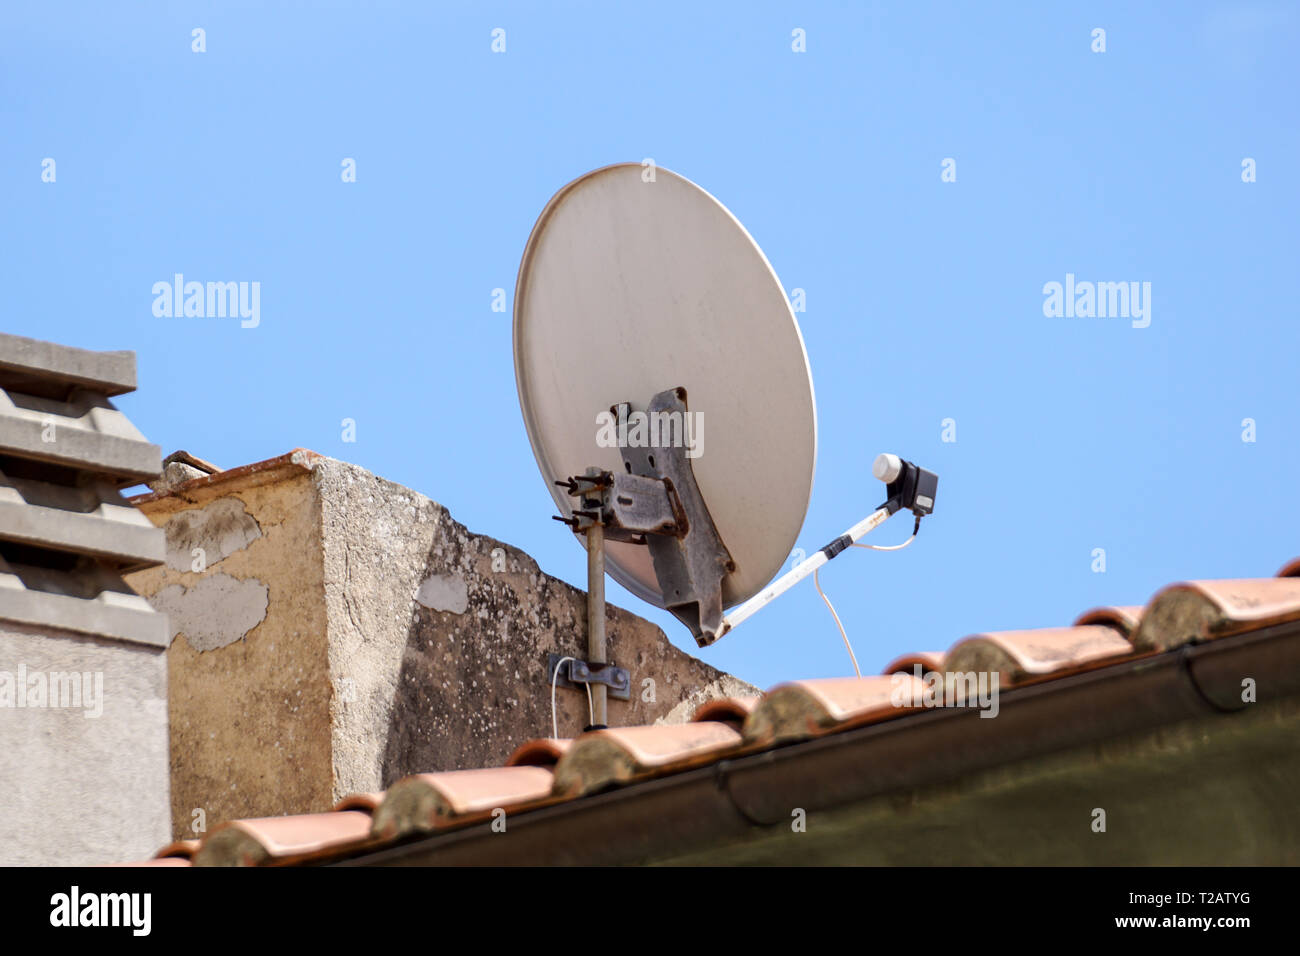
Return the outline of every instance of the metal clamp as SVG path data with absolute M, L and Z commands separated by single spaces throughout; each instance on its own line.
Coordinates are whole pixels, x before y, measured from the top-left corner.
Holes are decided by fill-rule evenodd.
M 630 700 L 631 688 L 630 672 L 626 669 L 609 664 L 594 664 L 569 657 L 561 666 L 559 662 L 567 656 L 554 653 L 548 653 L 547 684 L 554 680 L 556 687 L 577 688 L 584 684 L 601 684 L 608 688 L 607 694 L 615 699 Z M 561 669 L 556 677 L 557 666 Z

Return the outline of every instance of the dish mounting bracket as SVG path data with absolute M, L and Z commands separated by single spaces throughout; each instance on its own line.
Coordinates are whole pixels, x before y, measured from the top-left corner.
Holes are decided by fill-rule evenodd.
M 625 471 L 613 473 L 596 469 L 558 484 L 580 501 L 571 518 L 559 518 L 581 534 L 600 524 L 602 533 L 588 536 L 588 544 L 598 538 L 647 545 L 666 608 L 687 626 L 701 647 L 712 643 L 719 635 L 723 617 L 722 582 L 736 565 L 716 529 L 693 473 L 689 436 L 686 388 L 678 387 L 655 394 L 646 413 L 650 441 L 628 440 L 631 405 L 625 402 L 612 407 Z

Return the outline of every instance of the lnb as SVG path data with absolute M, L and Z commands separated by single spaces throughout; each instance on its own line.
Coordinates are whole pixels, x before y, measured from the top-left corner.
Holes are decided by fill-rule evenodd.
M 872 474 L 887 485 L 888 500 L 882 505 L 891 515 L 902 509 L 910 509 L 918 519 L 933 512 L 937 487 L 937 475 L 893 454 L 884 453 L 877 456 L 873 464 Z

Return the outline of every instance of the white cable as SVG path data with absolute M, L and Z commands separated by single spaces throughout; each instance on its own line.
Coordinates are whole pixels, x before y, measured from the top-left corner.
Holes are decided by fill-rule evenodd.
M 839 617 L 829 599 L 820 586 L 818 570 L 814 571 L 813 577 L 815 586 L 832 615 L 839 630 L 852 660 L 856 677 L 861 678 L 859 666 L 855 655 Z
M 853 664 L 856 677 L 862 678 L 856 657 L 841 621 L 830 600 L 821 587 L 819 581 L 819 568 L 813 571 L 814 586 L 828 608 L 840 632 Z M 914 530 L 912 535 L 903 543 L 891 546 L 880 546 L 860 544 L 854 541 L 851 546 L 865 549 L 881 551 L 898 551 L 910 545 L 916 538 L 917 530 Z M 919 531 L 919 518 L 917 523 Z
M 916 538 L 915 532 L 911 537 L 901 544 L 890 546 L 882 546 L 862 544 L 855 542 L 851 546 L 865 549 L 881 551 L 898 551 L 910 545 Z
M 553 738 L 558 739 L 558 726 L 556 712 L 556 684 L 560 668 L 565 661 L 578 661 L 573 656 L 564 656 L 557 663 L 552 678 L 551 711 L 552 709 Z M 588 697 L 589 709 L 589 725 L 594 725 L 594 707 L 590 683 L 584 683 Z

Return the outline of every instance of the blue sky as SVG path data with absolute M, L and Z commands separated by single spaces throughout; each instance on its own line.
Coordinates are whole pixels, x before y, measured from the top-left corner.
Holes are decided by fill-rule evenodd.
M 730 207 L 764 249 L 786 288 L 807 290 L 801 324 L 817 389 L 820 449 L 813 499 L 799 545 L 810 553 L 870 511 L 883 497 L 868 469 L 878 451 L 892 450 L 940 473 L 938 505 L 914 547 L 897 554 L 848 552 L 822 575 L 867 672 L 904 650 L 941 649 L 976 631 L 1064 624 L 1092 604 L 1140 602 L 1178 578 L 1268 576 L 1300 551 L 1292 489 L 1297 479 L 1297 266 L 1300 8 L 1261 2 L 1063 5 L 829 4 L 6 3 L 0 13 L 0 202 L 5 331 L 87 347 L 137 350 L 141 390 L 119 404 L 165 453 L 180 447 L 230 468 L 302 446 L 349 460 L 433 497 L 469 528 L 523 547 L 549 572 L 582 586 L 583 552 L 555 522 L 517 410 L 509 315 L 491 311 L 491 290 L 512 287 L 532 222 L 556 188 L 597 165 L 649 158 L 696 181 Z M 700 656 L 758 684 L 852 672 L 833 623 L 808 582 Z M 154 317 L 152 285 L 179 272 L 192 279 L 260 281 L 262 321 Z M 1070 274 L 1087 281 L 1151 282 L 1150 320 L 1045 317 L 1043 285 Z M 687 631 L 610 583 L 610 599 L 656 620 L 679 647 L 695 650 Z M 899 517 L 871 537 L 876 544 L 902 540 L 911 524 Z M 356 159 L 357 182 L 340 181 L 343 158 Z M 506 30 L 506 53 L 490 51 L 492 29 Z M 191 52 L 193 28 L 206 30 L 206 53 Z M 943 159 L 956 160 L 957 182 L 941 182 Z M 806 30 L 806 53 L 791 51 L 793 29 Z M 342 419 L 356 420 L 356 443 L 342 441 Z M 1245 157 L 1255 159 L 1257 182 L 1241 181 Z M 1106 52 L 1092 52 L 1094 28 L 1106 30 Z M 56 182 L 42 182 L 43 159 L 55 159 Z M 1256 421 L 1256 441 L 1242 441 L 1244 418 Z

